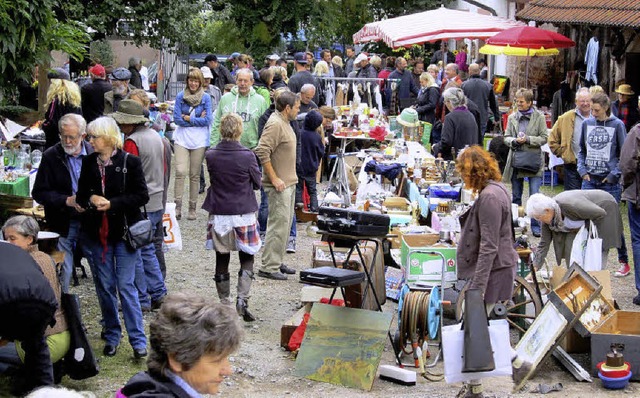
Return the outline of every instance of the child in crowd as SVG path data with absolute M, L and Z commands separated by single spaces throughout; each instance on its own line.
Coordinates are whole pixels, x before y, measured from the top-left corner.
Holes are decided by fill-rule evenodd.
M 316 109 L 308 112 L 304 120 L 304 127 L 301 133 L 301 160 L 300 167 L 298 171 L 298 182 L 296 192 L 296 207 L 301 208 L 303 205 L 303 195 L 305 184 L 310 198 L 310 212 L 318 212 L 318 203 L 316 185 L 316 174 L 325 149 L 318 129 L 322 127 L 323 117 Z

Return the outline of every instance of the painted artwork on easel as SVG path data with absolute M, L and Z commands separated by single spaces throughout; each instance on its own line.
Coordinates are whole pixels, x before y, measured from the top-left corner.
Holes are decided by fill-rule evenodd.
M 314 304 L 299 353 L 296 360 L 296 375 L 311 379 L 369 391 L 372 387 L 382 355 L 393 314 L 358 309 L 320 304 Z

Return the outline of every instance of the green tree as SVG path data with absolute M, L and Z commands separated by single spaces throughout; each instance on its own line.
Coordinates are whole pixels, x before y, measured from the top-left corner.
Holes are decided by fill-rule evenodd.
M 281 44 L 281 34 L 291 34 L 295 36 L 301 27 L 301 23 L 310 15 L 317 1 L 259 0 L 252 0 L 229 2 L 222 0 L 214 0 L 213 5 L 214 9 L 219 10 L 225 9 L 229 14 L 229 19 L 235 23 L 244 41 L 244 46 L 255 59 L 261 59 Z
M 51 58 L 50 51 L 55 50 L 63 51 L 76 59 L 82 59 L 86 51 L 84 46 L 91 39 L 86 32 L 86 27 L 78 22 L 72 21 L 67 22 L 59 21 L 53 11 L 57 4 L 57 0 L 42 0 L 35 2 L 28 0 L 0 0 L 0 45 L 3 55 L 0 59 L 0 89 L 5 93 L 13 91 L 18 80 L 22 78 L 29 79 L 32 73 L 33 67 L 38 64 L 46 64 Z
M 97 31 L 94 37 L 100 39 L 112 35 L 120 36 L 138 45 L 146 43 L 155 48 L 161 48 L 165 39 L 172 43 L 190 43 L 194 36 L 194 30 L 200 13 L 210 9 L 209 1 L 203 0 L 181 0 L 177 1 L 161 0 L 150 1 L 144 0 L 65 0 L 57 11 L 59 18 L 65 20 L 85 21 L 88 26 Z
M 234 22 L 228 18 L 228 12 L 218 12 L 210 11 L 199 14 L 199 21 L 195 22 L 194 36 L 193 41 L 190 43 L 191 51 L 195 53 L 214 53 L 229 54 L 236 51 L 243 52 L 247 51 L 244 38 Z

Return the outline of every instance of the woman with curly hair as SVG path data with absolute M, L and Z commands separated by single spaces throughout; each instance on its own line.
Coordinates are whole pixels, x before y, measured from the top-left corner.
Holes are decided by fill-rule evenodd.
M 464 183 L 477 197 L 471 208 L 459 218 L 462 229 L 457 253 L 458 279 L 466 280 L 470 289 L 479 289 L 483 295 L 486 308 L 489 312 L 495 303 L 510 300 L 512 296 L 518 256 L 514 248 L 514 239 L 512 233 L 511 198 L 501 179 L 501 175 L 497 162 L 490 153 L 475 144 L 461 152 L 456 161 L 456 167 L 462 178 Z M 467 390 L 465 397 L 482 397 L 482 385 L 479 379 L 474 379 L 462 388 Z
M 70 113 L 74 113 L 82 115 L 81 104 L 81 95 L 79 86 L 75 83 L 69 80 L 68 73 L 60 67 L 49 72 L 50 84 L 47 94 L 45 106 L 47 110 L 45 114 L 45 118 L 41 128 L 45 133 L 45 149 L 55 145 L 56 143 L 60 142 L 58 124 L 59 120 L 66 114 Z
M 514 239 L 512 233 L 511 199 L 505 185 L 500 182 L 501 176 L 497 162 L 490 153 L 478 146 L 473 146 L 464 150 L 457 159 L 456 166 L 467 188 L 477 194 L 477 198 L 471 208 L 459 218 L 462 229 L 457 255 L 458 278 L 468 280 L 470 287 L 480 289 L 484 296 L 485 303 L 490 304 L 511 299 L 518 257 L 514 247 Z

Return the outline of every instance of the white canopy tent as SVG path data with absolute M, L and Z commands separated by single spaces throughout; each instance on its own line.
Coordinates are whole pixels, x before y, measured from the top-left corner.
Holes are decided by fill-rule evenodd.
M 373 41 L 384 41 L 390 48 L 408 47 L 412 45 L 446 39 L 473 39 L 477 38 L 482 39 L 490 37 L 506 29 L 525 25 L 524 23 L 499 17 L 449 9 L 442 7 L 441 8 L 385 20 L 368 23 L 359 31 L 352 36 L 355 44 L 362 44 Z

